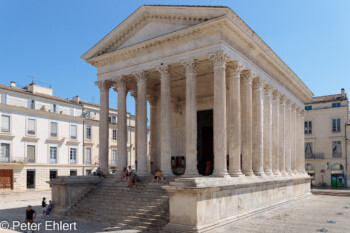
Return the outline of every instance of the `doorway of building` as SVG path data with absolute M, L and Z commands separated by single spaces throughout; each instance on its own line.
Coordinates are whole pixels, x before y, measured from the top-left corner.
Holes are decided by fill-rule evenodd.
M 35 170 L 27 170 L 27 189 L 34 189 L 35 187 Z
M 1 169 L 0 172 L 0 189 L 13 189 L 13 170 L 3 169 Z
M 57 177 L 57 170 L 50 170 L 50 181 L 51 181 Z
M 199 174 L 204 175 L 211 175 L 213 171 L 214 154 L 213 153 L 213 110 L 206 110 L 204 111 L 198 111 L 197 114 L 197 159 L 198 163 L 197 167 Z

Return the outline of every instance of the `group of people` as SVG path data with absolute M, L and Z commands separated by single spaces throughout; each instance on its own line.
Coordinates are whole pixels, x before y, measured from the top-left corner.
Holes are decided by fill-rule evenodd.
M 121 182 L 125 181 L 123 180 L 128 180 L 128 187 L 132 187 L 134 184 L 135 186 L 141 181 L 140 179 L 136 173 L 131 167 L 132 166 L 128 166 L 128 168 L 124 167 L 122 173 L 121 178 Z
M 42 202 L 42 209 L 44 218 L 45 216 L 49 216 L 50 214 L 50 213 L 54 207 L 54 205 L 51 200 L 49 200 L 49 204 L 47 206 L 46 199 L 44 196 Z

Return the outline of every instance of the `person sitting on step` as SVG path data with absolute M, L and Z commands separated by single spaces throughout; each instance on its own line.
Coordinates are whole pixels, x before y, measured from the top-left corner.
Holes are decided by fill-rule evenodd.
M 101 171 L 100 167 L 98 167 L 95 172 L 96 175 L 102 177 L 106 178 L 106 175 Z
M 134 185 L 136 186 L 138 182 L 139 184 L 140 180 L 140 179 L 137 174 L 133 171 L 131 172 L 129 172 L 129 178 L 128 187 L 132 187 Z
M 153 181 L 154 183 L 154 181 L 159 182 L 160 179 L 161 181 L 162 177 L 162 173 L 160 169 L 159 171 L 157 171 Z
M 121 177 L 121 181 L 122 183 L 125 178 L 126 180 L 128 176 L 128 172 L 126 168 L 126 167 L 124 167 L 122 173 Z

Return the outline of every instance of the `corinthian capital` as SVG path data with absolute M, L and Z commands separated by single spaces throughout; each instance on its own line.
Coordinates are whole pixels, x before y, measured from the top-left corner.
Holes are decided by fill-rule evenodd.
M 259 76 L 253 75 L 253 82 L 252 82 L 254 90 L 255 89 L 257 89 L 262 87 L 262 83 L 263 83 L 261 78 Z
M 146 73 L 143 71 L 139 72 L 137 72 L 132 75 L 134 75 L 137 82 L 137 84 L 144 84 L 146 82 L 147 76 L 146 78 Z
M 274 89 L 272 92 L 272 93 L 274 100 L 278 100 L 281 98 L 279 98 L 281 94 L 277 89 Z
M 110 87 L 112 86 L 112 82 L 108 80 L 103 80 L 105 81 L 96 81 L 95 84 L 100 90 L 101 91 L 109 91 Z
M 122 88 L 126 88 L 126 79 L 122 76 L 120 75 L 116 77 L 111 80 L 116 84 L 119 89 L 119 87 Z
M 264 85 L 264 89 L 265 95 L 271 95 L 272 93 L 272 86 L 270 84 L 266 83 Z
M 227 76 L 231 77 L 232 76 L 236 77 L 240 77 L 241 72 L 243 71 L 245 67 L 238 61 L 231 61 L 226 64 L 226 68 Z
M 198 66 L 197 67 L 197 63 L 196 59 L 192 58 L 189 59 L 185 60 L 184 59 L 181 63 L 185 68 L 186 69 L 186 73 L 196 73 L 196 70 Z
M 156 70 L 161 74 L 161 78 L 165 78 L 169 77 L 170 70 L 170 66 L 166 64 L 163 64 L 163 62 L 160 66 L 156 67 Z
M 157 104 L 158 98 L 154 96 L 150 96 L 148 97 L 147 98 L 147 99 L 149 102 L 151 106 L 155 106 Z
M 227 61 L 229 57 L 229 55 L 223 51 L 220 51 L 214 54 L 209 55 L 209 59 L 213 62 L 214 66 L 214 67 L 219 66 L 225 66 L 225 64 Z
M 251 71 L 249 70 L 244 70 L 242 71 L 240 76 L 243 83 L 250 84 L 252 83 L 253 75 Z

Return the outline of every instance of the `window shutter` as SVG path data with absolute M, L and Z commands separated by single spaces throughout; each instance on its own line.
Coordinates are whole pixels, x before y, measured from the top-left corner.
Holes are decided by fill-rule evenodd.
M 77 136 L 77 126 L 75 125 L 71 125 L 71 136 L 72 138 L 76 138 Z
M 31 101 L 33 100 L 29 99 L 27 101 L 27 106 L 30 110 L 31 108 Z
M 70 111 L 70 115 L 73 116 L 74 116 L 74 108 L 71 108 Z
M 1 94 L 1 103 L 3 104 L 7 104 L 7 94 Z
M 27 154 L 28 162 L 35 163 L 35 146 L 29 145 L 27 147 Z
M 60 112 L 59 108 L 60 109 L 59 107 L 61 106 L 57 105 L 56 106 L 56 113 L 59 113 Z
M 28 131 L 35 131 L 35 120 L 33 119 L 28 119 Z
M 8 116 L 2 116 L 1 125 L 1 131 L 5 132 L 9 132 L 10 130 L 10 117 Z

